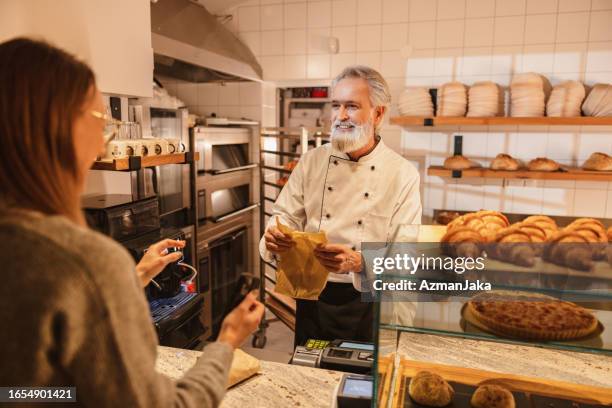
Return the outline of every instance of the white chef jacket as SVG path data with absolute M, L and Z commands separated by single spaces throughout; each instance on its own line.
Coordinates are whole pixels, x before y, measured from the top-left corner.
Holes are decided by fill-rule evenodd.
M 285 224 L 294 229 L 307 232 L 325 231 L 329 243 L 346 245 L 360 252 L 362 242 L 386 242 L 390 240 L 397 226 L 401 224 L 420 224 L 422 212 L 419 189 L 419 174 L 415 167 L 407 160 L 386 146 L 381 138 L 377 145 L 370 153 L 353 162 L 347 154 L 339 152 L 329 143 L 309 151 L 302 156 L 279 195 L 273 207 L 273 214 L 267 226 L 276 225 L 276 215 Z M 329 273 L 328 281 L 352 283 L 357 290 L 361 290 L 360 270 L 346 274 Z M 264 260 L 272 261 L 272 254 L 267 251 L 263 236 L 260 242 L 260 253 Z

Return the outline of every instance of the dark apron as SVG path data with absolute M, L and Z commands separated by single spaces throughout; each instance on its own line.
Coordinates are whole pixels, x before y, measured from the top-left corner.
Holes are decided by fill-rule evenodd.
M 373 302 L 361 302 L 361 293 L 354 288 L 351 283 L 342 283 L 328 282 L 318 301 L 296 299 L 296 321 L 294 346 L 305 344 L 308 339 L 333 340 L 337 339 L 373 342 Z

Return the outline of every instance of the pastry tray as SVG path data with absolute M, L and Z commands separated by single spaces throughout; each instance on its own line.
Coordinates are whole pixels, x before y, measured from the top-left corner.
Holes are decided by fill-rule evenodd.
M 427 370 L 440 375 L 453 387 L 455 394 L 451 403 L 446 407 L 455 408 L 471 408 L 470 399 L 477 387 L 482 384 L 496 384 L 504 387 L 511 391 L 514 397 L 517 408 L 596 408 L 612 406 L 612 389 L 600 388 L 534 378 L 490 372 L 487 371 L 406 360 L 402 359 L 396 375 L 393 408 L 426 408 L 414 402 L 410 397 L 408 391 L 410 380 L 418 371 Z

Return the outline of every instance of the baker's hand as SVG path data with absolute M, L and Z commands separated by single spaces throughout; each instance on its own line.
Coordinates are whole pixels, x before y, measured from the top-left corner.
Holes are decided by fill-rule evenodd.
M 292 240 L 291 236 L 283 233 L 276 226 L 271 226 L 265 231 L 264 238 L 267 250 L 275 254 L 280 254 L 285 252 L 291 248 L 295 245 L 295 241 Z
M 361 271 L 362 265 L 362 258 L 360 253 L 345 245 L 337 244 L 324 244 L 315 248 L 314 253 L 319 262 L 328 270 L 335 273 L 344 274 L 351 272 L 357 272 Z
M 149 247 L 140 261 L 136 266 L 136 271 L 143 287 L 146 287 L 154 277 L 158 275 L 168 264 L 179 261 L 183 255 L 182 252 L 174 252 L 168 253 L 167 249 L 172 247 L 183 248 L 185 247 L 185 241 L 181 241 L 168 239 L 165 239 L 154 244 Z

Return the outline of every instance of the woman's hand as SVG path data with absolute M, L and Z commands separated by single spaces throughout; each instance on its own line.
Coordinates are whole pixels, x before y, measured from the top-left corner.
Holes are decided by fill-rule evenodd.
M 165 239 L 150 246 L 140 261 L 136 266 L 136 271 L 143 287 L 146 287 L 154 277 L 158 275 L 168 264 L 179 261 L 183 256 L 182 252 L 174 252 L 168 253 L 167 249 L 172 247 L 183 248 L 185 247 L 185 241 L 180 241 L 168 239 Z
M 258 301 L 255 294 L 257 292 L 251 292 L 245 298 L 236 308 L 225 317 L 220 330 L 217 341 L 230 344 L 234 349 L 239 347 L 249 335 L 256 330 L 264 314 L 264 305 Z

